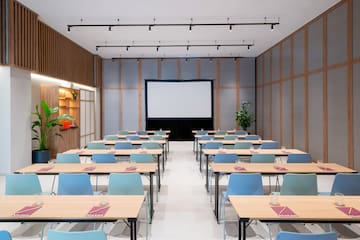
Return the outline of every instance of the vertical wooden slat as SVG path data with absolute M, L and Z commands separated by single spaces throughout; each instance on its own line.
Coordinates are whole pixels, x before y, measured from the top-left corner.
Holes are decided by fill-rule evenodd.
M 262 87 L 262 123 L 261 121 L 262 129 L 261 136 L 264 137 L 265 117 L 265 106 L 264 108 L 265 100 L 264 98 L 265 94 L 265 75 L 264 77 L 265 69 L 265 55 L 262 55 L 262 70 L 261 68 L 262 74 L 261 73 L 262 77 L 261 83 Z
M 270 82 L 269 87 L 269 120 L 269 139 L 272 139 L 272 127 L 273 123 L 272 112 L 272 89 L 273 85 L 272 68 L 272 50 L 270 50 L 269 63 L 270 67 L 269 76 L 270 74 L 269 79 Z
M 235 62 L 236 68 L 236 111 L 239 111 L 241 105 L 240 100 L 241 102 L 240 93 L 241 82 L 240 75 L 240 70 L 241 72 L 240 66 L 240 62 L 238 58 L 237 58 Z
M 309 96 L 308 91 L 308 27 L 306 26 L 304 30 L 304 71 L 305 75 L 304 76 L 304 139 L 305 143 L 304 144 L 306 153 L 307 152 L 309 152 L 309 106 L 308 100 Z
M 323 57 L 323 87 L 323 138 L 323 157 L 324 162 L 328 162 L 328 111 L 327 90 L 327 76 L 328 72 L 327 65 L 327 18 L 326 14 L 323 18 Z
M 348 114 L 348 165 L 350 168 L 354 168 L 354 142 L 353 113 L 353 0 L 347 0 L 348 11 L 347 12 L 347 29 L 348 33 L 347 37 L 347 41 L 348 49 L 347 47 L 348 63 L 348 77 L 347 81 L 348 85 L 348 94 L 347 92 L 348 98 L 347 100 L 348 104 L 348 110 L 347 108 Z
M 279 112 L 279 119 L 280 117 L 279 126 L 279 140 L 282 145 L 283 145 L 283 88 L 282 90 L 283 84 L 283 47 L 283 43 L 281 43 L 279 47 L 280 48 L 279 52 L 280 56 L 279 63 L 279 67 L 280 85 L 280 91 Z

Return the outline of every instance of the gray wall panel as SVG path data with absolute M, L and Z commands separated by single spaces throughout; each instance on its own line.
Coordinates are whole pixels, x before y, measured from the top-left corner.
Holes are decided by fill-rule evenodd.
M 360 168 L 360 117 L 360 63 L 356 63 L 358 64 L 354 64 L 353 75 L 353 99 L 354 107 L 353 105 L 354 113 L 354 125 L 353 123 L 354 131 L 354 165 L 355 167 L 359 172 Z
M 120 130 L 120 91 L 117 89 L 104 89 L 103 92 L 103 98 L 104 100 L 103 105 L 106 106 L 104 110 L 104 135 L 111 134 L 113 134 Z
M 294 73 L 295 75 L 304 73 L 304 32 L 305 31 L 301 30 L 294 35 Z
M 360 58 L 360 1 L 356 0 L 354 1 L 353 2 L 353 57 L 356 59 Z
M 309 25 L 308 32 L 308 66 L 309 70 L 317 69 L 322 67 L 323 63 L 322 61 L 323 59 L 322 55 L 323 53 L 322 49 L 323 49 L 322 42 L 323 44 L 323 22 L 322 18 L 318 20 Z
M 255 58 L 241 58 L 237 61 L 240 61 L 240 85 L 243 86 L 255 86 Z
M 272 81 L 275 81 L 280 79 L 280 48 L 281 47 L 277 46 L 272 49 Z
M 304 115 L 305 109 L 304 102 L 305 104 L 304 95 L 304 78 L 296 78 L 298 79 L 294 79 L 294 142 L 295 148 L 302 150 L 305 150 L 305 120 Z
M 323 97 L 323 85 L 322 81 L 323 76 L 321 72 L 317 74 L 309 75 L 308 82 L 308 106 L 309 128 L 308 132 L 309 140 L 309 151 L 314 159 L 323 159 Z
M 270 95 L 270 86 L 268 85 L 264 87 L 264 124 L 264 129 L 263 136 L 261 136 L 265 139 L 271 139 L 270 132 Z
M 253 88 L 241 88 L 240 91 L 240 107 L 242 103 L 246 101 L 250 102 L 250 109 L 249 107 L 250 112 L 254 115 L 255 118 L 255 107 L 256 109 L 255 103 L 256 105 L 255 98 L 255 89 Z M 254 133 L 255 131 L 255 122 L 253 122 L 248 130 L 249 132 Z
M 220 85 L 223 86 L 235 86 L 236 84 L 236 63 L 231 58 L 229 59 L 221 59 L 220 66 Z
M 235 114 L 236 110 L 236 102 L 233 100 L 236 99 L 236 90 L 234 89 L 222 89 L 220 92 L 220 118 L 221 124 L 220 128 L 223 129 L 232 129 L 236 128 Z
M 264 68 L 264 82 L 266 83 L 270 81 L 270 51 L 269 51 L 264 54 L 264 64 L 263 62 L 264 66 L 263 66 Z
M 282 145 L 284 145 L 287 147 L 291 147 L 291 107 L 292 109 L 291 102 L 291 81 L 284 81 L 282 85 L 282 104 L 283 130 L 283 134 L 282 138 L 283 140 Z
M 256 91 L 256 126 L 257 134 L 262 135 L 263 128 L 262 127 L 262 118 L 263 120 L 262 111 L 262 87 L 256 89 L 257 93 Z
M 346 61 L 347 55 L 347 4 L 342 4 L 342 5 L 328 14 L 327 22 L 327 37 L 328 65 L 332 65 L 338 63 Z
M 165 80 L 170 79 L 177 79 L 177 60 L 175 59 L 163 59 L 165 60 L 161 61 L 161 79 Z
M 206 59 L 201 59 L 200 69 L 200 73 L 201 77 L 199 78 L 206 79 L 211 79 L 215 80 L 216 76 L 216 60 L 210 61 Z
M 192 59 L 188 59 L 186 62 L 186 59 L 181 59 L 180 62 L 180 68 L 181 70 L 180 79 L 184 80 L 187 79 L 198 79 L 197 74 L 197 64 L 196 60 Z
M 347 67 L 334 69 L 328 72 L 328 81 L 327 85 L 328 97 L 328 149 L 329 157 L 328 161 L 338 163 L 343 165 L 347 165 L 348 154 L 347 153 L 347 129 L 348 125 L 347 108 Z
M 275 140 L 279 141 L 280 139 L 280 84 L 278 83 L 272 85 L 272 139 Z
M 138 129 L 138 91 L 136 90 L 124 90 L 123 93 L 122 97 L 123 105 L 123 110 L 122 114 L 123 118 L 123 125 L 122 125 L 124 129 Z
M 138 84 L 138 65 L 137 60 L 132 59 L 130 60 L 123 60 L 121 61 L 122 73 L 122 84 L 124 88 L 137 88 Z
M 120 88 L 120 61 L 104 60 L 103 61 L 103 87 L 106 88 Z
M 285 78 L 289 77 L 291 72 L 291 42 L 289 38 L 282 43 L 282 77 Z
M 157 60 L 153 59 L 145 59 L 147 60 L 142 60 L 142 75 L 143 79 L 157 79 L 158 77 L 158 65 Z

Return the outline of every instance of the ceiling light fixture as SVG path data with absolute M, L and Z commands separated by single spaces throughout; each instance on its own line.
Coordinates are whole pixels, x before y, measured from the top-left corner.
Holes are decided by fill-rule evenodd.
M 112 27 L 110 25 L 108 29 L 110 32 L 112 29 Z

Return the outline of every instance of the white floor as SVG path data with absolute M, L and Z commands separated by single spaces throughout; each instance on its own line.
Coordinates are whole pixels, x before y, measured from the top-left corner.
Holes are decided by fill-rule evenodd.
M 158 201 L 154 206 L 155 212 L 153 222 L 150 227 L 150 238 L 159 240 L 178 239 L 208 239 L 223 239 L 223 226 L 217 224 L 212 210 L 213 206 L 205 189 L 205 177 L 200 174 L 198 162 L 196 162 L 194 153 L 192 151 L 192 142 L 170 142 L 170 152 L 165 167 L 165 172 L 162 178 L 162 186 Z M 0 229 L 7 229 L 15 234 L 14 239 L 40 239 L 36 236 L 27 236 L 19 231 L 19 224 L 0 223 Z M 330 192 L 333 176 L 319 176 L 319 192 Z M 256 232 L 248 239 L 262 239 L 267 238 L 266 228 L 261 225 L 253 224 L 252 229 Z M 41 176 L 41 182 L 44 191 L 50 191 L 52 178 L 45 176 Z M 0 176 L 0 194 L 4 193 L 4 177 Z M 110 231 L 109 239 L 127 239 L 129 236 L 114 236 Z M 139 236 L 144 236 L 145 232 L 143 224 L 140 230 Z M 355 226 L 356 232 L 360 232 L 360 228 Z M 223 178 L 223 183 L 226 184 L 226 178 Z M 360 239 L 358 236 L 350 239 Z M 267 177 L 263 182 L 267 184 Z M 144 184 L 149 183 L 144 179 Z M 235 235 L 230 239 L 236 239 Z

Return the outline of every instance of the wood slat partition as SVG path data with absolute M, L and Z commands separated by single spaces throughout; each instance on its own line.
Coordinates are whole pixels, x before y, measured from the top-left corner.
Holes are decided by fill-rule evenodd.
M 0 0 L 0 64 L 6 64 L 6 1 L 4 0 Z
M 90 86 L 94 86 L 94 59 L 92 54 L 43 23 L 38 20 L 39 52 L 39 65 L 37 71 L 41 74 L 67 80 L 73 82 L 75 82 Z
M 37 37 L 37 22 L 38 15 L 23 5 L 15 1 L 8 1 L 9 13 L 9 55 L 9 64 L 23 69 L 30 70 L 35 70 L 37 67 L 38 50 Z

